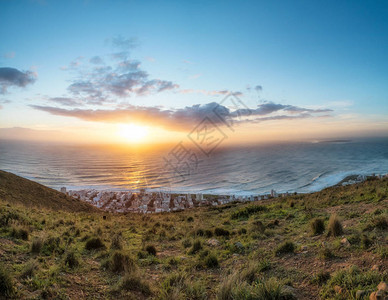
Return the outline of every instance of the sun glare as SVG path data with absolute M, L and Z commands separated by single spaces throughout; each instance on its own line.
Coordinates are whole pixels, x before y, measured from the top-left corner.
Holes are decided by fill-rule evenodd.
M 136 143 L 140 143 L 145 141 L 148 134 L 148 128 L 146 127 L 134 124 L 120 124 L 118 128 L 118 134 L 125 142 Z

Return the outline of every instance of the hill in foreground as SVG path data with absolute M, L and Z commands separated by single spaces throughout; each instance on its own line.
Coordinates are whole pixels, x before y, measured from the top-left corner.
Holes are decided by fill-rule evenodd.
M 91 205 L 68 196 L 60 192 L 35 182 L 13 174 L 11 173 L 0 170 L 0 199 L 11 204 L 19 204 L 30 207 L 37 208 L 43 208 L 55 210 L 62 210 L 70 212 L 94 212 L 99 211 Z
M 388 180 L 373 180 L 350 186 L 329 188 L 320 192 L 252 203 L 234 203 L 216 207 L 203 207 L 181 212 L 146 215 L 132 214 L 109 214 L 57 211 L 33 208 L 0 202 L 0 292 L 4 298 L 33 299 L 114 299 L 285 299 L 365 299 L 383 297 L 387 287 L 384 282 L 388 282 Z M 17 193 L 20 197 L 26 192 L 20 188 Z M 16 195 L 13 190 L 4 193 Z

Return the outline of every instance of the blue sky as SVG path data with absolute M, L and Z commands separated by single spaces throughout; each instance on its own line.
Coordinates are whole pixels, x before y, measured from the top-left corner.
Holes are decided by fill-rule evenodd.
M 35 82 L 22 87 L 9 85 L 6 92 L 1 95 L 0 128 L 18 126 L 34 128 L 55 126 L 65 130 L 70 117 L 30 108 L 35 105 L 66 109 L 119 109 L 110 102 L 97 105 L 85 104 L 70 108 L 48 100 L 55 97 L 73 97 L 66 88 L 94 67 L 87 62 L 91 57 L 98 56 L 105 60 L 105 65 L 114 65 L 111 54 L 122 51 L 113 45 L 115 39 L 132 40 L 135 46 L 129 49 L 129 60 L 141 61 L 141 69 L 149 74 L 148 80 L 158 79 L 178 86 L 167 90 L 139 95 L 133 92 L 117 100 L 117 95 L 108 94 L 116 102 L 145 107 L 160 107 L 174 109 L 220 101 L 224 95 L 213 95 L 210 91 L 223 91 L 240 92 L 242 100 L 252 109 L 263 103 L 275 103 L 313 109 L 325 108 L 333 110 L 327 123 L 343 120 L 357 123 L 361 120 L 377 123 L 378 130 L 388 132 L 388 59 L 388 1 L 263 1 L 163 1 L 0 1 L 0 66 L 35 72 Z M 71 70 L 62 70 L 79 57 L 79 66 Z M 261 85 L 262 90 L 258 92 L 252 88 Z M 17 117 L 22 113 L 28 118 Z M 86 120 L 77 120 L 83 124 Z

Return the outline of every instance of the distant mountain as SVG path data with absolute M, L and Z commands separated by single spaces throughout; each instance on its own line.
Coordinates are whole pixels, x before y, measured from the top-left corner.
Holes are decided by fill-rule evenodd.
M 11 204 L 21 204 L 28 207 L 45 208 L 53 210 L 60 210 L 74 212 L 96 212 L 100 210 L 86 203 L 68 196 L 60 192 L 42 185 L 35 182 L 4 171 L 0 170 L 0 199 Z

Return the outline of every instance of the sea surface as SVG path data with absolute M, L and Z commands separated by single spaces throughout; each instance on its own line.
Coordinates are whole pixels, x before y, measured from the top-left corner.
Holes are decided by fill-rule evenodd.
M 195 160 L 191 159 L 190 163 L 184 164 L 180 155 L 180 164 L 166 164 L 165 158 L 171 161 L 171 149 L 142 151 L 137 149 L 94 146 L 86 146 L 0 140 L 0 169 L 8 171 L 56 189 L 63 187 L 75 190 L 90 188 L 101 190 L 137 190 L 141 188 L 178 192 L 246 195 L 268 193 L 273 189 L 279 192 L 308 192 L 317 191 L 337 183 L 350 174 L 388 174 L 388 138 L 361 140 L 343 140 L 319 142 L 291 143 L 222 148 L 218 149 L 207 156 L 196 149 L 187 149 L 197 155 Z M 171 166 L 177 168 L 179 173 L 172 171 Z M 178 169 L 182 164 L 187 167 Z

